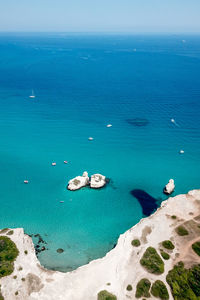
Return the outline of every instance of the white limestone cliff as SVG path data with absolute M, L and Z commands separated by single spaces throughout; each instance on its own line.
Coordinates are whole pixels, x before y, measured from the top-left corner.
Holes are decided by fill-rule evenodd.
M 168 272 L 178 260 L 186 261 L 186 265 L 192 262 L 199 262 L 200 258 L 191 250 L 191 243 L 200 238 L 194 229 L 200 221 L 200 190 L 193 190 L 187 194 L 174 197 L 164 201 L 159 209 L 154 214 L 147 218 L 143 219 L 137 224 L 119 237 L 116 247 L 105 255 L 105 257 L 93 261 L 88 264 L 68 273 L 63 273 L 56 271 L 51 271 L 43 268 L 36 257 L 32 240 L 21 228 L 15 229 L 13 235 L 9 236 L 16 244 L 20 252 L 14 264 L 14 272 L 9 276 L 0 279 L 1 289 L 2 294 L 5 300 L 91 300 L 96 300 L 98 292 L 102 290 L 106 290 L 117 296 L 118 300 L 136 299 L 135 294 L 137 282 L 142 278 L 147 278 L 152 282 L 158 279 L 162 280 L 166 285 L 171 299 L 170 289 L 166 282 L 166 276 Z M 158 276 L 147 272 L 140 264 L 140 260 L 146 249 L 150 246 L 154 247 L 159 254 L 162 240 L 171 240 L 176 247 L 170 254 L 170 259 L 165 261 L 165 269 L 164 273 Z M 176 227 L 183 223 L 184 221 L 191 235 L 184 237 L 177 236 Z M 141 244 L 139 247 L 133 247 L 131 243 L 133 239 L 139 239 Z M 132 291 L 127 291 L 126 288 L 128 284 L 132 285 Z M 191 222 L 197 224 L 192 227 Z M 26 255 L 24 251 L 29 251 Z M 149 299 L 158 299 L 152 297 Z M 17 297 L 15 294 L 17 290 Z

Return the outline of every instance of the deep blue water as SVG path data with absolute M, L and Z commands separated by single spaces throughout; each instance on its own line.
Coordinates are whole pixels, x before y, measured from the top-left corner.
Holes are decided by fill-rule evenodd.
M 139 221 L 143 216 L 141 204 L 130 192 L 136 189 L 142 190 L 160 201 L 166 198 L 161 191 L 170 178 L 174 178 L 176 186 L 175 195 L 199 187 L 200 177 L 200 36 L 155 36 L 81 35 L 59 34 L 27 35 L 0 34 L 0 41 L 0 179 L 0 227 L 24 227 L 28 234 L 40 234 L 47 243 L 48 250 L 39 254 L 40 262 L 47 267 L 63 270 L 73 269 L 95 258 L 102 256 L 114 246 L 119 235 Z M 80 175 L 86 170 L 91 174 L 99 172 L 111 179 L 110 185 L 101 190 L 83 189 L 73 193 L 66 189 L 67 181 L 76 175 Z M 146 126 L 135 126 L 126 120 L 141 118 L 147 120 Z M 35 100 L 28 98 L 33 88 L 36 96 Z M 64 253 L 60 254 L 56 252 L 56 248 L 64 248 Z M 175 119 L 179 127 L 170 122 L 171 117 Z M 179 154 L 180 148 L 185 150 L 184 156 Z M 23 183 L 24 179 L 30 180 L 28 186 Z M 95 137 L 92 142 L 87 141 L 89 136 Z M 106 128 L 107 123 L 112 123 L 114 127 Z M 57 162 L 56 168 L 50 165 L 53 161 Z M 68 160 L 70 164 L 64 165 L 63 160 Z

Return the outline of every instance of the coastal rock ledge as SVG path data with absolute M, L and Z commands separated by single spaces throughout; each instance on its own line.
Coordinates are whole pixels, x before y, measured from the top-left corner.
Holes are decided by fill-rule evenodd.
M 159 299 L 159 293 L 165 293 L 165 299 L 184 299 L 185 296 L 175 297 L 173 286 L 169 284 L 178 278 L 175 285 L 179 293 L 186 293 L 186 289 L 190 288 L 190 293 L 195 293 L 200 282 L 197 271 L 200 266 L 200 253 L 198 249 L 200 237 L 200 190 L 193 190 L 187 194 L 179 195 L 162 202 L 161 207 L 151 216 L 143 219 L 137 224 L 119 237 L 116 247 L 107 253 L 105 257 L 93 261 L 71 272 L 64 273 L 56 271 L 50 271 L 41 266 L 36 256 L 32 240 L 28 235 L 24 234 L 24 230 L 20 228 L 0 231 L 1 238 L 8 237 L 15 243 L 19 251 L 19 253 L 14 263 L 14 269 L 11 275 L 2 277 L 0 272 L 0 296 L 6 300 L 53 300 L 57 299 L 62 300 L 95 300 L 110 299 L 114 300 L 141 299 Z M 196 278 L 193 276 L 193 285 L 184 284 L 184 291 L 178 288 L 180 278 L 178 276 L 189 269 L 193 270 L 195 264 Z M 176 278 L 172 276 L 175 264 L 178 268 L 182 268 L 181 272 L 175 271 Z M 193 274 L 191 270 L 184 278 L 186 281 L 189 274 Z M 178 262 L 184 262 L 184 267 Z M 193 299 L 197 299 L 194 294 Z

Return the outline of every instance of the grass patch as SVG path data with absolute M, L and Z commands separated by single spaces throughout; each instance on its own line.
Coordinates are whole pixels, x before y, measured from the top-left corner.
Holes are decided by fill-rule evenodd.
M 19 253 L 19 252 L 14 242 L 9 238 L 5 236 L 0 236 L 0 278 L 4 276 L 10 275 L 13 272 L 14 268 L 14 261 L 18 255 Z
M 200 241 L 199 241 L 197 242 L 196 242 L 192 244 L 192 248 L 197 255 L 200 256 Z
M 151 247 L 148 247 L 143 255 L 142 259 L 140 261 L 141 265 L 146 268 L 148 272 L 156 274 L 162 274 L 164 271 L 164 263 L 161 258 L 158 254 L 155 248 Z
M 200 263 L 199 265 L 195 265 L 189 269 L 185 269 L 184 266 L 183 262 L 179 262 L 172 270 L 170 270 L 166 278 L 169 285 L 170 285 L 173 297 L 178 300 L 184 299 L 188 299 L 195 300 L 200 299 Z
M 171 257 L 170 256 L 169 254 L 165 252 L 161 249 L 160 252 L 163 259 L 167 260 Z
M 117 297 L 114 295 L 105 290 L 101 291 L 98 293 L 98 300 L 117 300 Z
M 189 234 L 189 233 L 184 226 L 178 226 L 176 229 L 177 234 L 181 236 L 184 236 Z
M 11 230 L 7 232 L 6 235 L 13 235 L 14 231 L 12 230 Z
M 145 278 L 144 278 L 142 279 L 138 282 L 138 283 L 136 287 L 136 292 L 135 296 L 136 298 L 145 297 L 149 298 L 150 296 L 149 289 L 150 291 L 151 284 L 149 280 Z
M 132 245 L 133 246 L 137 247 L 141 245 L 140 241 L 138 239 L 134 239 L 134 241 L 133 239 L 131 243 Z
M 156 280 L 153 284 L 151 290 L 152 295 L 155 297 L 165 300 L 169 299 L 169 295 L 167 289 L 165 285 L 162 281 L 158 280 Z
M 162 246 L 167 249 L 172 250 L 175 248 L 175 247 L 171 241 L 170 240 L 166 240 L 162 242 Z
M 128 290 L 126 291 L 132 291 L 132 285 L 129 284 L 126 289 Z

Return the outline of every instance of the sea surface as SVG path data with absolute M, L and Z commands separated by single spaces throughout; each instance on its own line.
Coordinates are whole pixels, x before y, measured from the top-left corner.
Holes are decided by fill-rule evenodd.
M 144 214 L 141 204 L 131 191 L 138 190 L 146 193 L 153 197 L 158 205 L 167 198 L 163 193 L 163 188 L 171 177 L 175 180 L 176 189 L 173 195 L 184 193 L 191 189 L 200 188 L 200 36 L 190 35 L 117 35 L 63 34 L 0 34 L 0 228 L 9 227 L 22 227 L 30 235 L 40 234 L 45 243 L 39 245 L 48 249 L 38 254 L 41 264 L 49 268 L 64 271 L 72 270 L 96 258 L 102 257 L 116 244 L 118 237 L 142 218 Z M 106 187 L 100 190 L 85 188 L 72 193 L 66 189 L 67 181 L 87 170 L 90 176 L 95 173 L 102 173 L 111 180 Z M 33 88 L 36 98 L 29 98 Z M 38 244 L 38 238 L 33 236 L 34 244 Z M 57 253 L 57 248 L 62 248 L 65 252 Z M 94 137 L 94 141 L 88 141 L 89 136 Z M 29 184 L 22 183 L 25 179 L 29 180 Z M 51 162 L 57 162 L 56 166 L 52 167 Z M 180 149 L 184 150 L 184 154 L 179 154 Z M 106 124 L 114 125 L 107 129 Z M 173 118 L 176 123 L 170 122 Z

